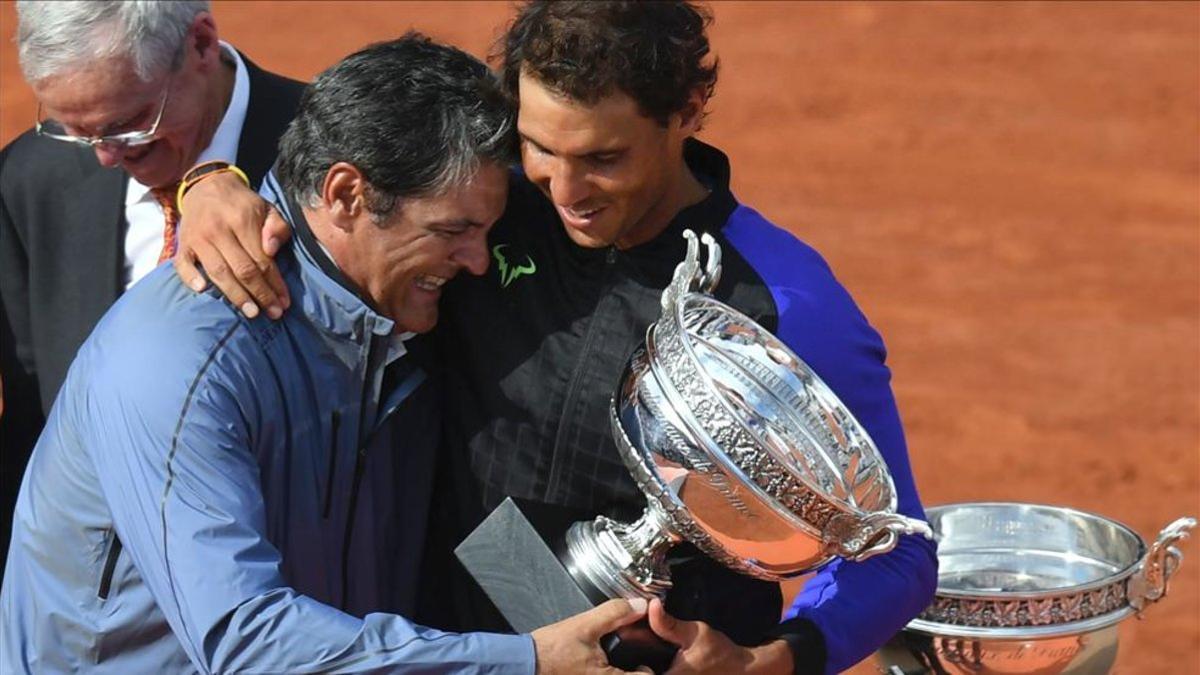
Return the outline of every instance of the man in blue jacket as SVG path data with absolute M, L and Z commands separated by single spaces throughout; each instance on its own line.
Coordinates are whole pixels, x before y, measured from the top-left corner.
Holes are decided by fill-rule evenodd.
M 0 672 L 371 672 L 390 671 L 520 673 L 607 672 L 598 637 L 643 615 L 620 600 L 528 636 L 446 633 L 417 626 L 398 614 L 413 610 L 438 428 L 430 409 L 435 396 L 405 339 L 434 326 L 441 285 L 461 271 L 479 275 L 487 268 L 486 233 L 504 209 L 513 140 L 511 111 L 484 64 L 457 50 L 412 35 L 353 54 L 320 76 L 306 92 L 265 188 L 279 193 L 295 237 L 277 261 L 295 305 L 280 322 L 246 318 L 216 294 L 193 294 L 169 268 L 159 268 L 121 298 L 79 351 L 32 457 L 18 500 L 8 570 L 0 596 Z
M 718 78 L 706 33 L 708 14 L 687 2 L 532 2 L 522 6 L 504 38 L 500 63 L 506 90 L 518 102 L 523 170 L 514 174 L 506 214 L 488 236 L 495 271 L 447 287 L 440 333 L 446 408 L 439 476 L 429 534 L 430 562 L 422 582 L 431 590 L 420 611 L 430 624 L 466 630 L 505 628 L 504 621 L 449 552 L 506 496 L 627 519 L 646 505 L 612 441 L 607 409 L 625 363 L 659 313 L 659 296 L 684 253 L 683 228 L 710 233 L 723 247 L 723 277 L 714 294 L 775 332 L 830 385 L 878 444 L 896 483 L 900 513 L 923 518 L 890 380 L 883 341 L 817 252 L 736 199 L 730 188 L 731 168 L 724 153 L 695 139 Z M 832 562 L 812 578 L 784 623 L 779 586 L 739 576 L 700 556 L 678 556 L 665 608 L 653 604 L 649 623 L 660 635 L 681 646 L 676 665 L 708 672 L 832 673 L 846 669 L 885 642 L 933 598 L 937 565 L 933 542 L 906 535 L 893 551 L 861 563 Z M 254 209 L 223 183 L 201 185 L 189 208 L 213 210 L 212 218 L 198 216 L 188 235 L 200 238 L 235 225 L 241 242 L 257 240 L 261 221 L 246 218 Z M 271 225 L 267 239 L 282 234 Z

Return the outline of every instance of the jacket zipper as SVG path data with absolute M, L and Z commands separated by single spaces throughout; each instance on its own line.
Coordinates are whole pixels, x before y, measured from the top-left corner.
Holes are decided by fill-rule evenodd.
M 106 600 L 110 594 L 112 578 L 115 572 L 115 566 L 123 545 L 115 530 L 111 530 L 111 539 L 102 572 L 101 578 L 97 594 L 98 598 L 102 600 Z
M 359 492 L 362 478 L 365 471 L 365 462 L 368 450 L 376 431 L 372 431 L 356 452 L 353 479 L 348 504 L 349 511 L 348 515 L 342 554 L 342 596 L 344 604 L 348 588 L 348 579 L 349 559 Z
M 565 456 L 564 448 L 572 417 L 569 413 L 573 408 L 580 392 L 580 383 L 598 331 L 597 326 L 603 323 L 599 316 L 599 312 L 593 312 L 584 343 L 572 373 L 560 415 L 554 443 L 545 500 L 555 504 L 555 495 L 559 492 L 564 470 Z M 611 285 L 618 253 L 616 247 L 612 246 L 607 250 L 605 260 L 605 274 L 601 287 L 597 308 L 604 300 Z
M 328 519 L 330 512 L 333 488 L 335 483 L 340 422 L 340 411 L 334 410 L 331 416 L 331 441 L 330 445 L 326 485 L 323 499 L 322 518 Z
M 349 558 L 361 479 L 365 469 L 365 458 L 367 450 L 367 444 L 358 449 L 356 453 L 353 478 L 348 504 L 347 525 L 343 542 L 342 561 L 341 595 L 343 606 L 346 606 L 348 587 Z
M 362 478 L 365 468 L 366 455 L 372 439 L 378 428 L 384 425 L 373 425 L 365 439 L 360 444 L 356 453 L 351 488 L 348 503 L 347 521 L 342 550 L 341 581 L 341 597 L 343 606 L 347 606 L 347 601 L 349 570 L 349 558 L 356 514 L 358 497 Z M 362 400 L 367 400 L 367 388 L 370 384 L 367 374 L 371 372 L 371 355 L 369 351 L 367 360 L 368 366 L 367 371 L 364 375 L 362 389 L 363 395 Z M 365 424 L 363 416 L 367 406 L 360 406 L 359 429 L 363 429 Z M 365 335 L 368 328 L 363 327 Z

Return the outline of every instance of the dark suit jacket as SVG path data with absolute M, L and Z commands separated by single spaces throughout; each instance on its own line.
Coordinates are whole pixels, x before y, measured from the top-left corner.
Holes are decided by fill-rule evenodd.
M 0 374 L 3 378 L 5 410 L 0 423 L 0 571 L 8 545 L 13 507 L 27 460 L 78 348 L 124 289 L 124 203 L 128 176 L 123 170 L 101 168 L 92 150 L 38 136 L 31 129 L 0 151 Z M 278 140 L 295 113 L 304 84 L 263 71 L 243 56 L 250 82 L 248 109 L 239 142 L 237 162 L 256 188 L 276 158 Z

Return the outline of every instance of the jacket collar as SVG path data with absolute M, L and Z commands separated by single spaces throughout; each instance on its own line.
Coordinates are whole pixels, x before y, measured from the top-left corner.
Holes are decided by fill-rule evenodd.
M 372 336 L 388 338 L 393 332 L 394 322 L 373 310 L 319 244 L 299 204 L 281 192 L 273 171 L 264 182 L 265 188 L 292 227 L 295 236 L 290 244 L 297 267 L 298 275 L 284 274 L 293 300 L 314 323 L 336 336 L 366 344 Z

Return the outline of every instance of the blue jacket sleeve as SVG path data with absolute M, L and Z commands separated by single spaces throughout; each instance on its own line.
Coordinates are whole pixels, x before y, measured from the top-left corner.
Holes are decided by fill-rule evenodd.
M 245 384 L 232 385 L 219 371 L 238 367 L 210 357 L 200 368 L 140 364 L 114 355 L 106 375 L 95 378 L 82 411 L 91 421 L 80 428 L 99 429 L 87 443 L 117 532 L 134 565 L 191 661 L 202 672 L 440 672 L 529 673 L 535 668 L 532 641 L 528 636 L 446 633 L 419 626 L 397 615 L 371 614 L 359 619 L 293 591 L 280 574 L 281 554 L 266 538 L 266 520 L 257 461 L 251 450 L 257 431 L 250 427 L 258 412 L 247 410 Z M 153 354 L 143 354 L 143 362 L 156 360 Z
M 882 453 L 894 481 L 898 497 L 898 511 L 908 516 L 925 519 L 913 478 L 900 418 L 891 388 L 884 344 L 817 252 L 747 208 L 740 206 L 725 234 L 767 284 L 780 316 L 777 333 L 834 391 L 864 427 Z M 918 536 L 903 536 L 894 551 L 857 563 L 837 559 L 809 579 L 787 616 L 811 621 L 819 630 L 826 646 L 826 673 L 841 672 L 872 653 L 930 603 L 936 586 L 937 564 L 935 543 Z

